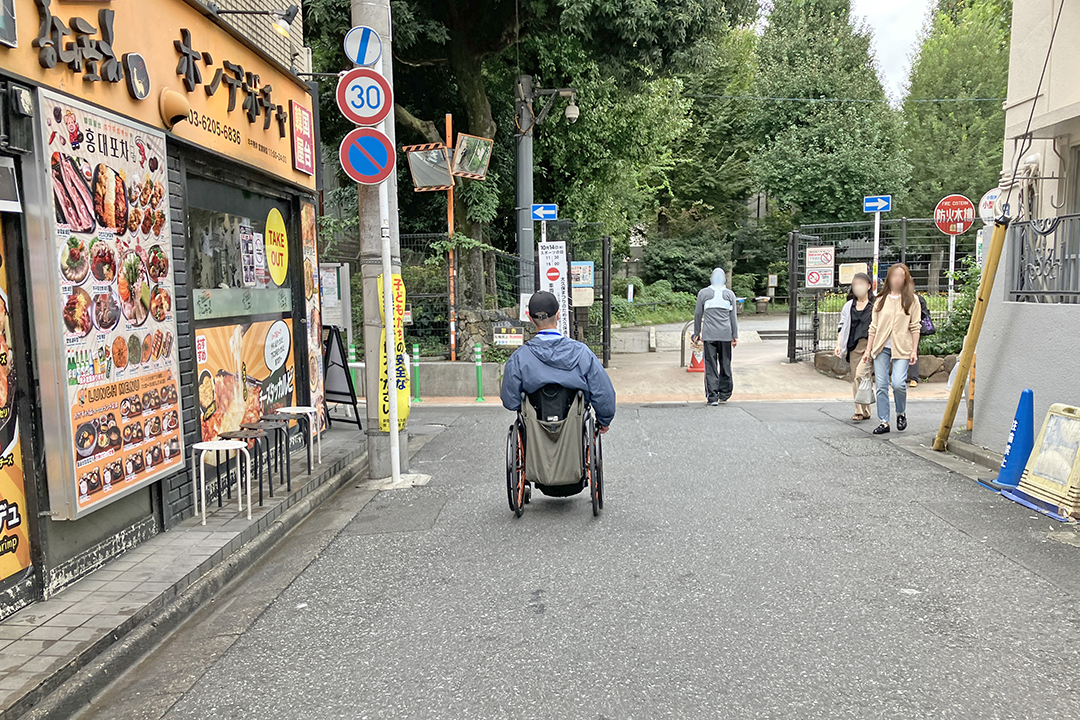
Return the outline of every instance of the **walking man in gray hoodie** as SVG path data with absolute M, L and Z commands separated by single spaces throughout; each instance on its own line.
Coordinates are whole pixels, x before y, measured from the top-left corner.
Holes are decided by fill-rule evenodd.
M 707 403 L 714 406 L 727 401 L 733 392 L 733 380 L 731 366 L 732 348 L 738 345 L 737 302 L 735 294 L 726 287 L 726 275 L 724 270 L 718 267 L 713 270 L 709 286 L 699 291 L 695 308 L 693 341 L 704 343 L 705 391 Z

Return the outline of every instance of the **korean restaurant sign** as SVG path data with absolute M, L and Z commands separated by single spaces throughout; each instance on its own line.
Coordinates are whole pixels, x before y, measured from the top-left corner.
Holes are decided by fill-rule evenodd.
M 306 86 L 218 25 L 208 14 L 184 0 L 143 0 L 136 2 L 37 0 L 15 0 L 16 47 L 0 46 L 0 65 L 8 71 L 158 128 L 165 128 L 158 102 L 166 89 L 179 93 L 191 105 L 187 120 L 175 124 L 171 131 L 175 136 L 309 188 L 314 188 L 314 176 L 306 171 L 314 166 L 314 133 L 311 124 L 311 99 Z

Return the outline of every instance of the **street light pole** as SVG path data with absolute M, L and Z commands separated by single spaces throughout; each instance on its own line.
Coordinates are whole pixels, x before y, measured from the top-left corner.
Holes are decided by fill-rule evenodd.
M 519 294 L 530 295 L 535 291 L 534 274 L 532 270 L 535 266 L 534 229 L 531 215 L 531 207 L 533 203 L 533 131 L 535 117 L 532 106 L 533 97 L 532 76 L 523 75 L 518 78 L 515 96 L 515 107 L 517 127 L 516 158 L 516 184 L 517 242 L 519 262 Z
M 534 227 L 532 218 L 533 190 L 533 130 L 543 123 L 558 98 L 568 98 L 569 102 L 564 115 L 571 125 L 578 119 L 577 90 L 573 88 L 541 89 L 535 88 L 530 75 L 522 75 L 517 78 L 515 93 L 515 114 L 517 126 L 516 139 L 516 197 L 518 254 L 520 261 L 519 293 L 531 295 L 535 290 L 534 274 L 535 260 Z M 534 112 L 533 101 L 539 97 L 548 97 L 547 101 L 538 114 Z

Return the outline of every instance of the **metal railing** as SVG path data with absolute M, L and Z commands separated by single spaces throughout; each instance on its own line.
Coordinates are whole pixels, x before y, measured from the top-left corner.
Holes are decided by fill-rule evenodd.
M 1009 227 L 1007 237 L 1008 277 L 1008 296 L 1010 301 L 1055 304 L 1080 304 L 1080 215 L 1070 215 L 1041 220 L 1015 223 Z

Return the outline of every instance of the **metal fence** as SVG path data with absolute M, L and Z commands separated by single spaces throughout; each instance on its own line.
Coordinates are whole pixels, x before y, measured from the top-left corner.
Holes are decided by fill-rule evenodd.
M 1039 221 L 1019 222 L 1008 227 L 1007 243 L 1008 283 L 1008 299 L 1018 302 L 1073 304 L 1080 303 L 1080 215 L 1069 215 Z
M 806 225 L 789 235 L 789 286 L 795 299 L 789 306 L 788 361 L 795 362 L 811 357 L 821 349 L 830 349 L 835 345 L 840 312 L 845 301 L 846 288 L 840 288 L 838 268 L 846 263 L 864 263 L 868 271 L 872 269 L 874 250 L 874 229 L 872 220 L 858 222 Z M 914 219 L 882 220 L 880 230 L 878 278 L 883 281 L 890 266 L 898 262 L 906 263 L 911 271 L 918 293 L 926 297 L 935 323 L 940 324 L 947 318 L 950 257 L 950 238 L 939 231 L 932 219 Z M 808 247 L 833 247 L 834 284 L 827 288 L 808 288 L 806 280 L 806 256 Z M 964 259 L 975 254 L 975 230 L 956 237 L 955 268 L 959 269 Z
M 450 330 L 449 265 L 445 248 L 435 244 L 447 241 L 447 235 L 443 233 L 425 234 L 403 234 L 399 236 L 402 274 L 407 292 L 407 301 L 411 307 L 412 324 L 404 326 L 407 346 L 411 350 L 413 344 L 419 344 L 424 358 L 449 354 Z

